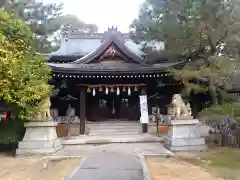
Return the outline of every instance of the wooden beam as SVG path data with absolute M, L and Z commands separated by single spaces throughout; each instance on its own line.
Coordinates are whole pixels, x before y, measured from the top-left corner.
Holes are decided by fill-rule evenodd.
M 81 87 L 80 90 L 80 135 L 84 135 L 85 134 L 85 130 L 86 116 L 86 89 L 85 87 Z

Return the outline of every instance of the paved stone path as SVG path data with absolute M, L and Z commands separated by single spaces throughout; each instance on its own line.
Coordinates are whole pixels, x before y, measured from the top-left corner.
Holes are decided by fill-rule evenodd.
M 71 180 L 143 180 L 143 173 L 141 163 L 138 157 L 139 154 L 154 154 L 170 154 L 170 152 L 159 143 L 126 143 L 116 144 L 112 144 L 92 145 L 82 145 L 68 146 L 64 147 L 61 151 L 57 152 L 54 156 L 67 156 L 69 157 L 74 156 L 78 156 L 87 157 L 79 169 L 72 178 Z
M 136 155 L 132 155 L 120 153 L 112 152 L 103 152 L 103 153 L 96 155 L 92 155 L 87 158 L 83 163 L 81 167 L 76 173 L 73 177 L 72 180 L 143 180 L 143 174 L 141 165 L 140 161 Z
M 143 154 L 154 154 L 167 154 L 171 153 L 161 144 L 159 143 L 112 143 L 112 144 L 92 145 L 80 145 L 66 146 L 61 150 L 57 152 L 54 156 L 82 156 L 97 155 L 102 153 L 103 152 L 113 152 L 125 154 L 130 154 L 134 155 Z

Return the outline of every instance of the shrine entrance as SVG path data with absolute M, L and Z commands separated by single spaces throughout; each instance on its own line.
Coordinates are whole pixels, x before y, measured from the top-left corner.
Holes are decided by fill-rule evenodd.
M 128 120 L 135 121 L 139 121 L 140 116 L 139 99 L 138 93 L 134 93 L 130 95 L 123 93 L 118 95 L 115 93 L 103 94 L 105 93 L 99 93 L 94 96 L 91 95 L 93 94 L 87 94 L 86 103 L 86 116 L 88 121 L 130 121 Z

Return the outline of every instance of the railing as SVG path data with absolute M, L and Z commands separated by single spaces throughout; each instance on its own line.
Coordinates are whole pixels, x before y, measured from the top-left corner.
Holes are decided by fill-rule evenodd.
M 55 116 L 57 117 L 53 117 L 53 119 L 54 121 L 59 123 L 62 124 L 69 124 L 80 123 L 80 118 L 79 120 L 78 116 L 69 116 L 71 117 L 67 116 Z
M 154 114 L 151 116 L 154 116 L 155 120 L 155 124 L 156 136 L 160 136 L 164 134 L 167 134 L 169 121 L 169 117 L 166 115 L 167 116 Z

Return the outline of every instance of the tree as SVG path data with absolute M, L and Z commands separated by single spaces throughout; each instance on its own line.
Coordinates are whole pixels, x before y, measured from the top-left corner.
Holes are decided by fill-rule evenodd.
M 25 21 L 31 28 L 31 29 L 36 35 L 35 37 L 36 41 L 35 45 L 39 53 L 40 52 L 47 53 L 53 51 L 52 44 L 52 39 L 48 37 L 54 36 L 55 32 L 56 32 L 60 29 L 61 25 L 58 23 L 57 19 L 60 15 L 61 14 L 62 4 L 43 4 L 42 2 L 38 2 L 34 0 L 24 0 L 20 1 L 16 0 L 7 0 L 5 4 L 3 6 L 5 11 L 10 12 L 8 13 L 13 13 L 19 18 Z
M 212 99 L 213 104 L 218 104 L 217 91 L 232 74 L 233 73 L 236 61 L 230 61 L 233 59 L 238 59 L 239 53 L 239 27 L 240 18 L 239 13 L 239 2 L 236 0 L 172 0 L 168 1 L 160 0 L 147 0 L 142 7 L 139 18 L 133 22 L 132 27 L 135 40 L 136 39 L 144 40 L 147 42 L 154 42 L 165 41 L 165 52 L 169 60 L 177 60 L 186 59 L 190 61 L 182 70 L 173 70 L 172 72 L 175 77 L 182 80 L 188 93 L 192 91 L 196 92 L 200 90 L 208 91 Z M 196 79 L 208 85 L 205 87 L 198 85 L 194 79 Z
M 79 19 L 77 16 L 68 14 L 66 15 L 61 16 L 58 18 L 58 22 L 64 27 L 69 27 L 70 25 L 72 30 L 77 30 L 84 33 L 93 33 L 98 32 L 98 28 L 97 25 L 93 24 L 87 24 Z
M 21 115 L 28 116 L 34 114 L 38 110 L 38 106 L 42 102 L 42 98 L 43 99 L 51 94 L 51 88 L 48 84 L 48 80 L 50 79 L 50 69 L 46 63 L 45 59 L 41 56 L 36 53 L 36 50 L 33 45 L 34 41 L 34 36 L 32 32 L 28 26 L 24 22 L 9 14 L 3 11 L 0 11 L 0 99 L 10 104 L 17 106 L 21 111 Z
M 59 45 L 59 35 L 62 27 L 69 25 L 83 32 L 98 32 L 98 27 L 94 24 L 87 24 L 82 21 L 77 17 L 73 15 L 62 15 L 61 12 L 63 5 L 61 4 L 48 3 L 48 4 L 44 3 L 34 0 L 6 0 L 0 3 L 0 7 L 3 7 L 5 11 L 16 14 L 19 18 L 23 20 L 30 26 L 32 31 L 36 34 L 36 41 L 35 45 L 38 52 L 47 53 L 51 52 L 57 49 Z

